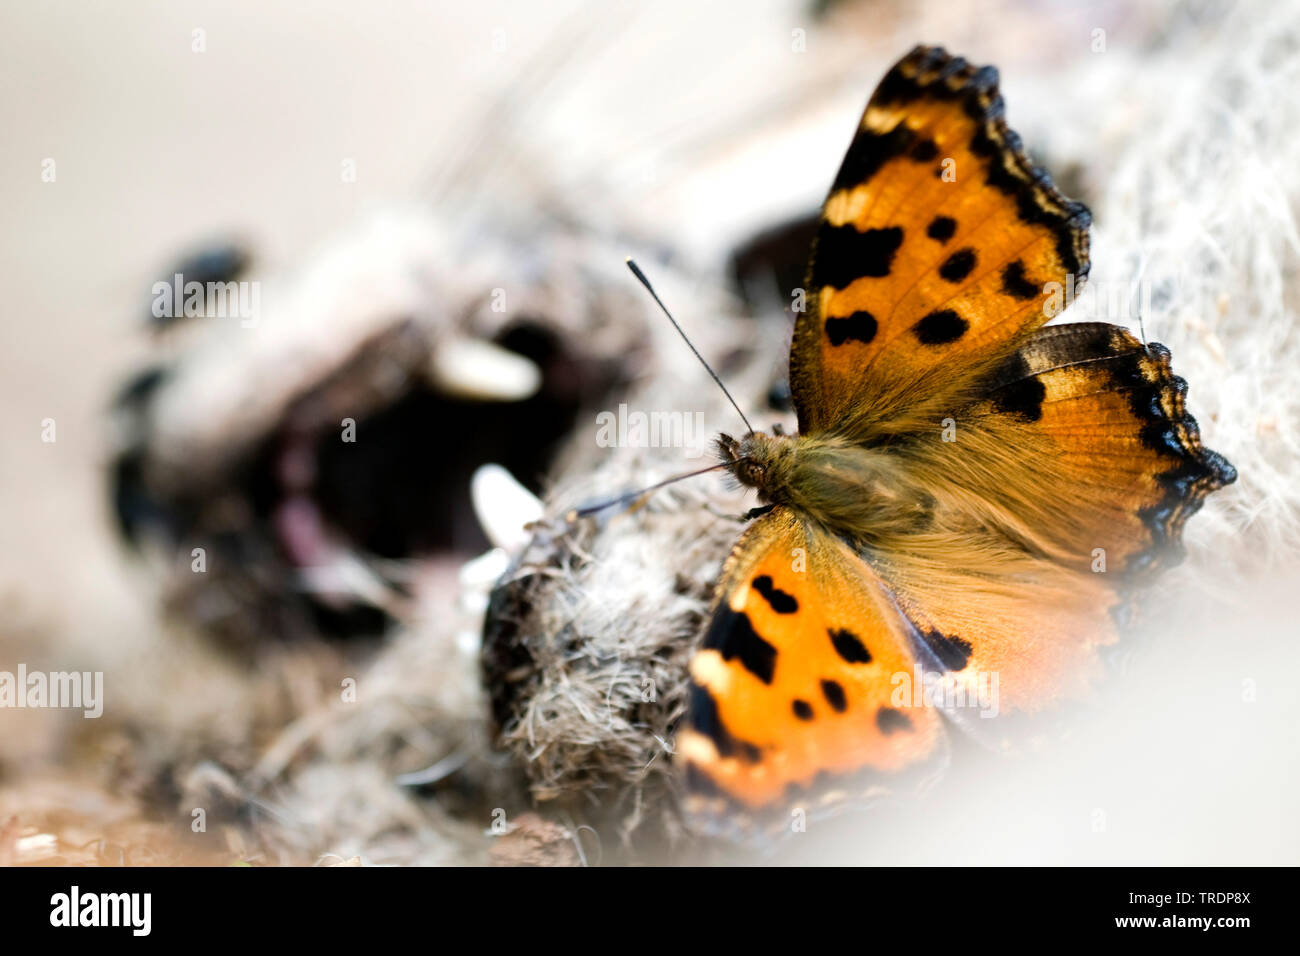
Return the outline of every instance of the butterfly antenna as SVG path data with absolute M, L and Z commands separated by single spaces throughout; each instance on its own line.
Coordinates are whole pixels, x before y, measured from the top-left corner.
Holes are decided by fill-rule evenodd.
M 628 257 L 626 263 L 634 275 L 646 289 L 700 362 L 705 368 L 740 416 L 750 434 L 754 431 L 748 420 L 719 377 L 709 365 L 699 352 L 681 327 L 664 304 L 645 275 L 632 258 Z
M 572 522 L 616 506 L 626 505 L 647 494 L 672 483 L 731 466 L 739 461 L 748 460 L 743 457 L 738 459 L 721 462 L 705 468 L 672 477 L 635 491 L 629 492 L 568 511 L 565 516 L 566 521 Z
M 1139 332 L 1144 351 L 1149 352 L 1149 344 L 1145 329 L 1142 305 L 1143 301 L 1143 290 L 1145 286 L 1145 255 L 1143 255 L 1137 269 L 1137 280 L 1130 301 L 1136 298 L 1136 310 Z

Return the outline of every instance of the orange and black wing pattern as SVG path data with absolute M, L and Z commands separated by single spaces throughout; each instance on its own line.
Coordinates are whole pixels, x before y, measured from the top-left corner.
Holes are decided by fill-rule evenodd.
M 863 792 L 881 793 L 943 762 L 944 720 L 1004 734 L 991 716 L 1036 714 L 1081 696 L 1102 671 L 1102 650 L 1114 642 L 1135 586 L 1178 559 L 1182 527 L 1210 493 L 1236 480 L 1231 464 L 1202 445 L 1198 425 L 1186 408 L 1187 383 L 1173 373 L 1168 349 L 1098 321 L 1044 327 L 1063 287 L 1078 288 L 1088 270 L 1088 212 L 1058 194 L 1046 174 L 1030 165 L 1004 119 L 994 71 L 922 46 L 894 66 L 873 95 L 826 203 L 810 269 L 809 308 L 795 323 L 790 379 L 801 431 L 769 465 L 786 477 L 769 497 L 776 507 L 743 535 L 724 570 L 707 634 L 691 665 L 693 697 L 678 749 L 692 782 L 691 808 L 706 827 L 725 819 L 743 829 L 798 807 L 824 808 Z M 922 677 L 933 694 L 899 694 Z
M 1144 345 L 1125 329 L 1109 324 L 1088 322 L 1046 327 L 1036 333 L 1002 365 L 989 384 L 986 398 L 973 409 L 973 415 L 999 416 L 1006 426 L 1003 440 L 1017 443 L 1016 432 L 1050 439 L 1048 480 L 1061 497 L 1057 522 L 1041 521 L 1041 532 L 1060 561 L 1077 570 L 1120 575 L 1130 586 L 1182 557 L 1181 529 L 1209 493 L 1235 481 L 1236 471 L 1224 457 L 1202 445 L 1198 424 L 1186 409 L 1187 382 L 1172 372 L 1170 351 L 1157 342 Z
M 807 308 L 796 324 L 791 355 L 791 385 L 802 435 L 828 430 L 889 431 L 910 406 L 951 402 L 952 391 L 987 369 L 1021 335 L 1047 322 L 1048 283 L 1082 282 L 1089 269 L 1087 208 L 1061 196 L 1045 173 L 1026 160 L 1018 136 L 1006 127 L 996 69 L 975 67 L 936 48 L 918 47 L 889 71 L 870 100 L 825 203 L 807 279 Z
M 881 793 L 912 776 L 922 777 L 947 755 L 939 715 L 934 709 L 914 706 L 912 695 L 899 695 L 896 675 L 911 673 L 910 630 L 872 570 L 843 543 L 782 507 L 754 521 L 736 546 L 719 583 L 716 603 L 702 646 L 691 663 L 691 698 L 686 726 L 677 732 L 676 749 L 691 789 L 686 809 L 702 829 L 725 829 L 735 833 L 791 827 L 793 811 L 814 814 L 852 798 Z
M 959 416 L 955 442 L 928 441 L 914 451 L 912 466 L 930 477 L 925 489 L 940 503 L 929 524 L 870 558 L 917 632 L 921 660 L 968 693 L 989 674 L 998 675 L 1002 713 L 1042 711 L 1085 692 L 1101 670 L 1099 649 L 1118 640 L 1117 624 L 1131 609 L 1135 587 L 1181 558 L 1181 529 L 1209 493 L 1236 480 L 1235 469 L 1220 455 L 1203 447 L 1196 421 L 1185 409 L 1187 382 L 1171 373 L 1168 350 L 1156 343 L 1145 346 L 1124 329 L 1100 322 L 1044 327 L 1007 360 L 989 382 L 986 395 Z M 1015 449 L 1015 455 L 999 457 L 999 449 Z

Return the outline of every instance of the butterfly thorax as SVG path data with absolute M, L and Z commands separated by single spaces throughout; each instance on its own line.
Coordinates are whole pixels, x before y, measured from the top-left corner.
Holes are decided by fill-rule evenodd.
M 755 431 L 738 441 L 725 433 L 717 439 L 717 447 L 729 470 L 742 485 L 754 488 L 763 503 L 789 507 L 833 531 L 863 541 L 916 528 L 926 519 L 925 496 L 914 489 L 900 460 L 884 448 L 869 448 L 837 437 L 773 435 Z

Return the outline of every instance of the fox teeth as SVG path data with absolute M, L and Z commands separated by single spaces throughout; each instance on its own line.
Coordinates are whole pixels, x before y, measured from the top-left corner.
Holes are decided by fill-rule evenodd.
M 429 381 L 443 393 L 462 398 L 481 401 L 519 401 L 532 397 L 541 385 L 541 372 L 537 365 L 527 358 L 481 339 L 462 338 L 436 344 L 429 365 Z
M 491 543 L 496 547 L 509 550 L 524 545 L 530 537 L 524 526 L 541 519 L 543 512 L 542 502 L 519 482 L 502 466 L 490 463 L 479 467 L 472 476 L 470 487 L 472 503 L 480 525 Z

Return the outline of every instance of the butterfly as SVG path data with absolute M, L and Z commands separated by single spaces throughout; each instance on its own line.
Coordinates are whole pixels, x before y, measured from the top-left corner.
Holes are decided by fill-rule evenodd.
M 1047 174 L 1027 161 L 1018 136 L 1006 127 L 996 69 L 975 67 L 939 48 L 917 47 L 887 73 L 871 98 L 822 210 L 806 282 L 808 306 L 795 320 L 789 378 L 799 433 L 721 435 L 716 443 L 728 470 L 764 502 L 724 565 L 700 647 L 691 660 L 688 710 L 677 735 L 676 758 L 685 766 L 687 817 L 701 830 L 747 832 L 758 826 L 790 828 L 793 813 L 813 814 L 932 775 L 947 752 L 947 723 L 982 730 L 972 703 L 994 687 L 999 720 L 1023 719 L 1083 694 L 1098 675 L 1133 589 L 1181 557 L 1180 530 L 1209 493 L 1236 480 L 1232 464 L 1202 446 L 1196 422 L 1185 410 L 1186 381 L 1172 374 L 1168 350 L 1114 325 L 1092 322 L 1046 326 L 1061 287 L 1080 287 L 1089 271 L 1089 211 L 1060 194 Z

